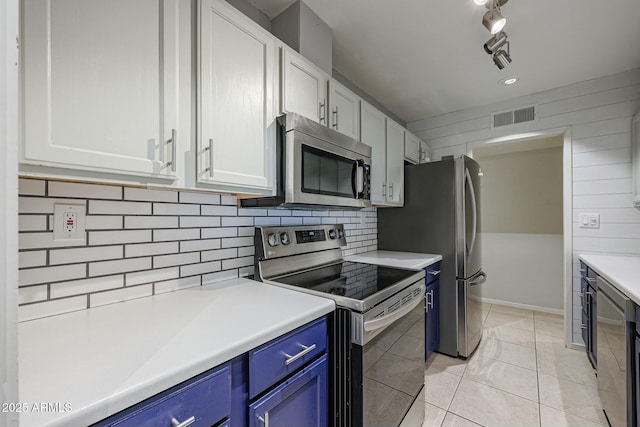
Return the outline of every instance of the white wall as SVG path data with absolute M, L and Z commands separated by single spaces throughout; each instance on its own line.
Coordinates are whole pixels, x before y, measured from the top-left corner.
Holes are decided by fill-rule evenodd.
M 0 384 L 0 402 L 18 402 L 17 329 L 16 319 L 17 301 L 17 160 L 18 80 L 16 38 L 18 27 L 18 0 L 0 1 L 0 159 L 2 159 L 0 177 Z M 17 425 L 17 414 L 0 412 L 0 426 Z
M 577 255 L 585 252 L 640 255 L 640 212 L 633 207 L 631 201 L 631 117 L 640 110 L 640 68 L 623 73 L 559 88 L 484 107 L 465 110 L 409 123 L 408 128 L 432 147 L 434 160 L 450 154 L 466 154 L 471 146 L 498 137 L 557 129 L 568 129 L 571 135 L 573 196 L 572 200 L 573 226 L 573 343 L 582 343 L 578 319 L 580 312 L 578 295 L 579 279 L 577 263 Z M 491 113 L 525 106 L 537 104 L 537 121 L 491 130 Z M 596 230 L 579 229 L 577 219 L 580 212 L 601 213 L 601 228 Z

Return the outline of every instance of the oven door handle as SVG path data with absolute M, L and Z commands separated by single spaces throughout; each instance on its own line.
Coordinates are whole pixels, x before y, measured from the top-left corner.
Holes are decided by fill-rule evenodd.
M 414 298 L 414 300 L 408 303 L 404 306 L 400 308 L 388 315 L 368 321 L 364 322 L 364 331 L 368 332 L 380 329 L 386 327 L 407 314 L 412 310 L 419 304 L 424 301 L 424 288 L 422 293 Z

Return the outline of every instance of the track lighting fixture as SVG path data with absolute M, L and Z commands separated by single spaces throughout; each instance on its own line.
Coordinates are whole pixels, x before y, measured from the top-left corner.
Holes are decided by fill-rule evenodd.
M 484 5 L 489 0 L 474 0 L 474 3 L 477 5 Z
M 482 22 L 484 26 L 493 34 L 500 32 L 504 27 L 506 23 L 506 18 L 503 17 L 497 9 L 492 7 L 489 11 L 484 14 Z
M 489 10 L 483 15 L 482 23 L 493 35 L 483 46 L 486 53 L 493 56 L 493 60 L 496 66 L 500 69 L 505 68 L 508 64 L 512 62 L 509 49 L 509 43 L 507 39 L 507 34 L 503 30 L 506 23 L 506 18 L 502 17 L 500 8 L 509 0 L 473 0 L 478 5 L 483 5 Z M 506 45 L 506 50 L 502 49 Z
M 493 56 L 494 63 L 501 70 L 505 68 L 508 64 L 512 62 L 512 60 L 509 51 L 509 44 L 507 41 L 506 45 L 507 51 L 501 49 L 496 52 Z
M 487 54 L 493 54 L 507 42 L 507 36 L 505 32 L 501 31 L 496 34 L 491 38 L 484 44 L 484 49 Z

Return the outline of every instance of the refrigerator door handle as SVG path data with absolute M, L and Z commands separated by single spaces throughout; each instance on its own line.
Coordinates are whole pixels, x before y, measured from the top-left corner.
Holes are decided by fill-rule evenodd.
M 486 273 L 480 271 L 474 278 L 469 280 L 469 286 L 476 286 L 482 284 L 486 282 L 487 277 Z
M 472 238 L 469 246 L 467 250 L 467 258 L 470 258 L 474 248 L 476 238 L 477 226 L 477 211 L 476 198 L 472 180 L 468 169 L 465 169 L 465 180 L 468 184 L 470 193 L 471 193 L 472 209 L 473 214 L 472 219 Z

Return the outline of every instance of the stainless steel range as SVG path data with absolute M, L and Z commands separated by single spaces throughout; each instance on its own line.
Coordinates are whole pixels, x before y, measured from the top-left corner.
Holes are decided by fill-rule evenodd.
M 255 278 L 266 283 L 334 299 L 337 307 L 332 320 L 334 333 L 332 350 L 334 371 L 332 377 L 334 426 L 370 427 L 421 426 L 424 420 L 424 355 L 425 341 L 424 306 L 425 284 L 423 271 L 393 268 L 343 261 L 341 247 L 347 245 L 343 225 L 315 225 L 287 227 L 256 227 Z

